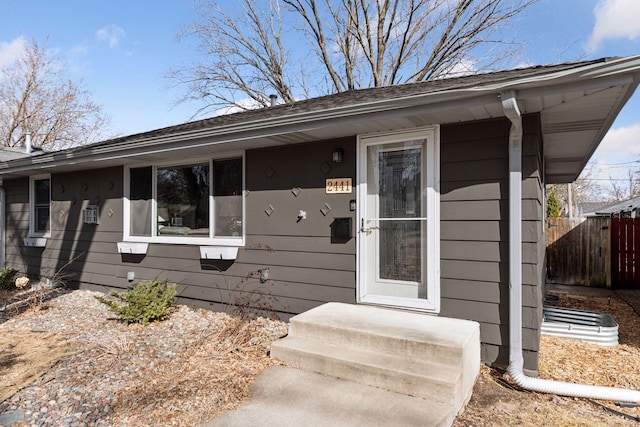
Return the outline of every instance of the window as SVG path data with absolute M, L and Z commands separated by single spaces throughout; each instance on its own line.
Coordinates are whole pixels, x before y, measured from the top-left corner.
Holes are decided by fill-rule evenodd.
M 35 176 L 30 178 L 30 236 L 47 237 L 50 235 L 50 205 L 51 201 L 50 190 L 50 175 Z
M 242 244 L 243 228 L 243 157 L 236 157 L 175 164 L 164 164 L 129 168 L 127 190 L 128 208 L 125 212 L 125 239 L 130 241 L 196 244 L 221 244 L 238 245 Z

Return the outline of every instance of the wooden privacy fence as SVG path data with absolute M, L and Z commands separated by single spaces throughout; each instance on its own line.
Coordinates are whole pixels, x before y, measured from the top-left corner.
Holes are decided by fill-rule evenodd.
M 611 219 L 603 217 L 580 218 L 582 219 L 556 218 L 546 220 L 546 260 L 547 278 L 548 282 L 596 287 L 611 287 Z
M 611 218 L 612 232 L 612 278 L 614 287 L 633 288 L 640 288 L 640 218 Z

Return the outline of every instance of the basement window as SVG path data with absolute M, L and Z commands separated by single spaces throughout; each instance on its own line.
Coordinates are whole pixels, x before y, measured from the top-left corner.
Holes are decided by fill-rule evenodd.
M 127 168 L 125 172 L 126 195 L 124 222 L 125 234 L 125 241 L 205 245 L 213 244 L 238 246 L 243 244 L 243 220 L 244 216 L 243 189 L 244 162 L 242 155 L 233 157 L 199 160 L 176 163 L 166 163 Z

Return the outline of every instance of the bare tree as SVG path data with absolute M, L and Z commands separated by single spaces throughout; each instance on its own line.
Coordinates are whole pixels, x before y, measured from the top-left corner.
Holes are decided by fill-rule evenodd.
M 225 10 L 207 0 L 198 2 L 199 20 L 183 33 L 197 36 L 203 55 L 202 62 L 174 71 L 169 75 L 179 84 L 187 85 L 186 99 L 204 100 L 203 112 L 211 108 L 230 107 L 245 109 L 268 105 L 268 94 L 275 93 L 286 103 L 293 102 L 295 98 L 440 78 L 454 74 L 491 69 L 514 53 L 514 44 L 499 33 L 510 20 L 538 0 L 239 0 L 239 8 L 235 10 L 226 3 Z
M 241 0 L 237 3 L 243 10 L 235 16 L 225 12 L 217 4 L 201 1 L 197 4 L 200 20 L 186 30 L 184 34 L 196 34 L 201 42 L 199 47 L 207 61 L 182 70 L 173 71 L 170 76 L 188 87 L 186 99 L 206 99 L 205 111 L 209 106 L 222 106 L 238 109 L 246 109 L 269 105 L 268 94 L 274 91 L 286 102 L 293 102 L 294 98 L 291 88 L 286 81 L 284 68 L 287 56 L 283 42 L 283 25 L 280 6 L 277 0 L 270 1 L 267 10 L 258 3 L 251 0 Z
M 639 196 L 640 196 L 640 170 L 631 168 L 626 171 L 626 177 L 618 179 L 614 179 L 610 177 L 611 185 L 610 195 L 613 200 L 622 201 Z
M 547 200 L 553 190 L 558 202 L 561 216 L 568 216 L 569 212 L 569 203 L 573 203 L 574 211 L 576 213 L 576 207 L 579 203 L 588 202 L 608 201 L 609 198 L 605 190 L 594 177 L 596 165 L 590 162 L 586 166 L 576 181 L 568 184 L 563 184 L 547 185 L 546 192 Z M 571 200 L 568 198 L 571 193 Z M 568 190 L 571 186 L 571 192 Z
M 60 149 L 92 142 L 99 138 L 108 122 L 100 107 L 89 100 L 89 94 L 64 77 L 67 69 L 47 49 L 46 44 L 32 39 L 25 44 L 24 51 L 19 54 L 14 61 L 0 69 L 0 146 L 9 147 L 23 146 L 28 133 L 32 135 L 34 147 L 40 147 L 46 149 Z

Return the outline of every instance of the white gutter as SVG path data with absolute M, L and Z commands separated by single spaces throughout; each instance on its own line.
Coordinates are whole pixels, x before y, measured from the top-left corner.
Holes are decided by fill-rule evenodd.
M 560 382 L 529 377 L 524 373 L 524 366 L 522 340 L 522 201 L 522 141 L 523 137 L 522 118 L 517 103 L 516 92 L 512 90 L 501 93 L 503 109 L 506 116 L 512 123 L 509 138 L 509 331 L 510 343 L 508 373 L 519 386 L 532 391 L 584 398 L 623 402 L 640 403 L 640 391 L 607 387 Z

